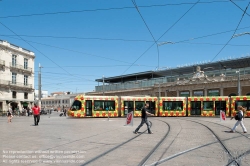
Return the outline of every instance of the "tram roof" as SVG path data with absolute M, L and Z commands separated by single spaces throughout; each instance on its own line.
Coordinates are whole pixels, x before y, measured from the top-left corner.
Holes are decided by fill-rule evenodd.
M 106 77 L 104 78 L 104 82 L 109 83 L 116 83 L 132 81 L 157 78 L 162 77 L 181 76 L 186 74 L 190 74 L 196 71 L 196 66 L 200 66 L 202 71 L 213 71 L 217 70 L 236 69 L 250 67 L 250 56 L 240 58 L 223 60 L 219 61 L 193 65 L 187 66 L 182 67 L 170 68 L 164 70 L 148 71 L 123 75 L 111 77 Z M 103 82 L 103 78 L 99 79 L 94 80 L 98 82 Z

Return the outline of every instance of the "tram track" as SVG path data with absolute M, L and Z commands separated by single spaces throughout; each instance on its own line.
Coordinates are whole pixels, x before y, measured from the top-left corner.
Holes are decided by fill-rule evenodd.
M 163 142 L 167 137 L 170 131 L 170 125 L 166 122 L 161 120 L 157 120 L 163 122 L 168 125 L 168 131 L 167 132 L 163 137 L 156 145 L 148 154 L 144 157 L 138 165 L 138 166 L 142 166 L 145 165 L 148 160 L 158 148 Z
M 229 160 L 226 166 L 230 166 L 232 164 L 239 166 L 240 166 L 240 162 L 239 159 L 245 155 L 249 154 L 250 152 L 250 150 L 249 150 L 242 154 L 236 157 L 234 157 L 226 146 L 223 142 L 224 141 L 231 140 L 237 138 L 241 138 L 241 136 L 233 137 L 234 138 L 223 139 L 223 140 L 219 138 L 219 137 L 211 128 L 204 124 L 196 121 L 190 120 L 186 120 L 184 121 L 189 121 L 195 123 L 197 123 L 207 128 L 214 136 L 217 140 L 203 145 L 191 148 L 175 154 L 163 159 L 157 161 L 151 164 L 147 165 L 148 166 L 153 166 L 160 165 L 170 160 L 180 156 L 196 150 L 199 149 L 203 148 L 216 143 L 220 143 L 220 144 L 229 156 Z M 179 120 L 183 120 L 185 119 L 181 119 Z
M 229 166 L 235 162 L 240 163 L 242 158 L 247 155 L 250 154 L 250 149 L 246 151 L 245 152 L 238 155 L 239 156 L 234 157 L 235 159 L 231 161 L 230 160 L 226 166 Z M 222 126 L 226 128 L 229 128 L 231 131 L 231 128 L 227 126 L 213 122 L 209 121 L 201 120 L 209 123 L 217 124 L 216 125 Z M 244 137 L 248 139 L 249 141 L 250 139 L 250 138 L 244 134 L 236 131 L 235 133 L 239 134 Z
M 204 124 L 196 121 L 190 120 L 186 120 L 189 121 L 190 121 L 201 125 L 205 127 L 209 130 L 211 131 L 211 132 L 216 138 L 225 151 L 226 151 L 230 158 L 228 162 L 229 163 L 233 163 L 237 165 L 238 166 L 240 166 L 240 163 L 234 159 L 236 157 L 234 157 L 226 146 L 219 137 L 211 128 Z
M 144 165 L 147 166 L 154 166 L 158 165 L 163 164 L 163 163 L 175 158 L 186 154 L 193 151 L 200 149 L 204 147 L 218 143 L 218 141 L 215 141 L 199 146 L 184 150 L 184 151 L 177 153 L 168 157 L 162 159 L 149 165 Z M 234 137 L 222 140 L 223 141 L 231 140 L 237 138 L 241 137 L 239 136 L 235 137 Z
M 128 143 L 138 137 L 145 133 L 147 130 L 146 128 L 146 130 L 131 138 L 124 142 L 119 144 L 112 148 L 104 152 L 93 158 L 88 161 L 87 161 L 83 164 L 80 166 L 84 166 L 88 165 L 93 162 L 107 154 L 114 151 L 115 150 L 124 145 Z M 154 124 L 150 121 L 149 120 L 150 126 L 151 128 L 153 125 Z

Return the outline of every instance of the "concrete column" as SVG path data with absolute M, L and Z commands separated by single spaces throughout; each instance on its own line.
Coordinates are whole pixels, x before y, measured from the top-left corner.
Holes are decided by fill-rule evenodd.
M 224 96 L 224 88 L 222 86 L 220 89 L 220 96 Z
M 207 88 L 204 88 L 204 96 L 207 96 Z
M 179 96 L 179 90 L 176 90 L 177 96 L 178 98 Z
M 193 90 L 189 90 L 190 96 L 191 98 L 193 95 Z

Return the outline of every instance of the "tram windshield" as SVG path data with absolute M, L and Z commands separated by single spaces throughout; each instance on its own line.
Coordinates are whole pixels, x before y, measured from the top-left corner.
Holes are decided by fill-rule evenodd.
M 80 101 L 76 100 L 75 100 L 70 109 L 72 111 L 76 111 L 81 109 L 82 105 L 82 103 Z

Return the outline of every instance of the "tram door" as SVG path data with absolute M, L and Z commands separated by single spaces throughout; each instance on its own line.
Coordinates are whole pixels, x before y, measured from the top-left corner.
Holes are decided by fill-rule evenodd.
M 150 113 L 154 114 L 155 116 L 155 102 L 153 101 L 146 101 L 146 103 L 149 103 L 149 107 Z
M 86 107 L 85 105 L 86 116 L 92 116 L 92 101 L 90 100 L 86 100 Z
M 220 115 L 220 110 L 221 110 L 225 112 L 226 112 L 226 101 L 215 101 L 215 115 Z
M 130 112 L 134 110 L 133 103 L 133 101 L 124 101 L 124 115 L 126 115 Z
M 191 101 L 191 115 L 201 115 L 201 101 Z

